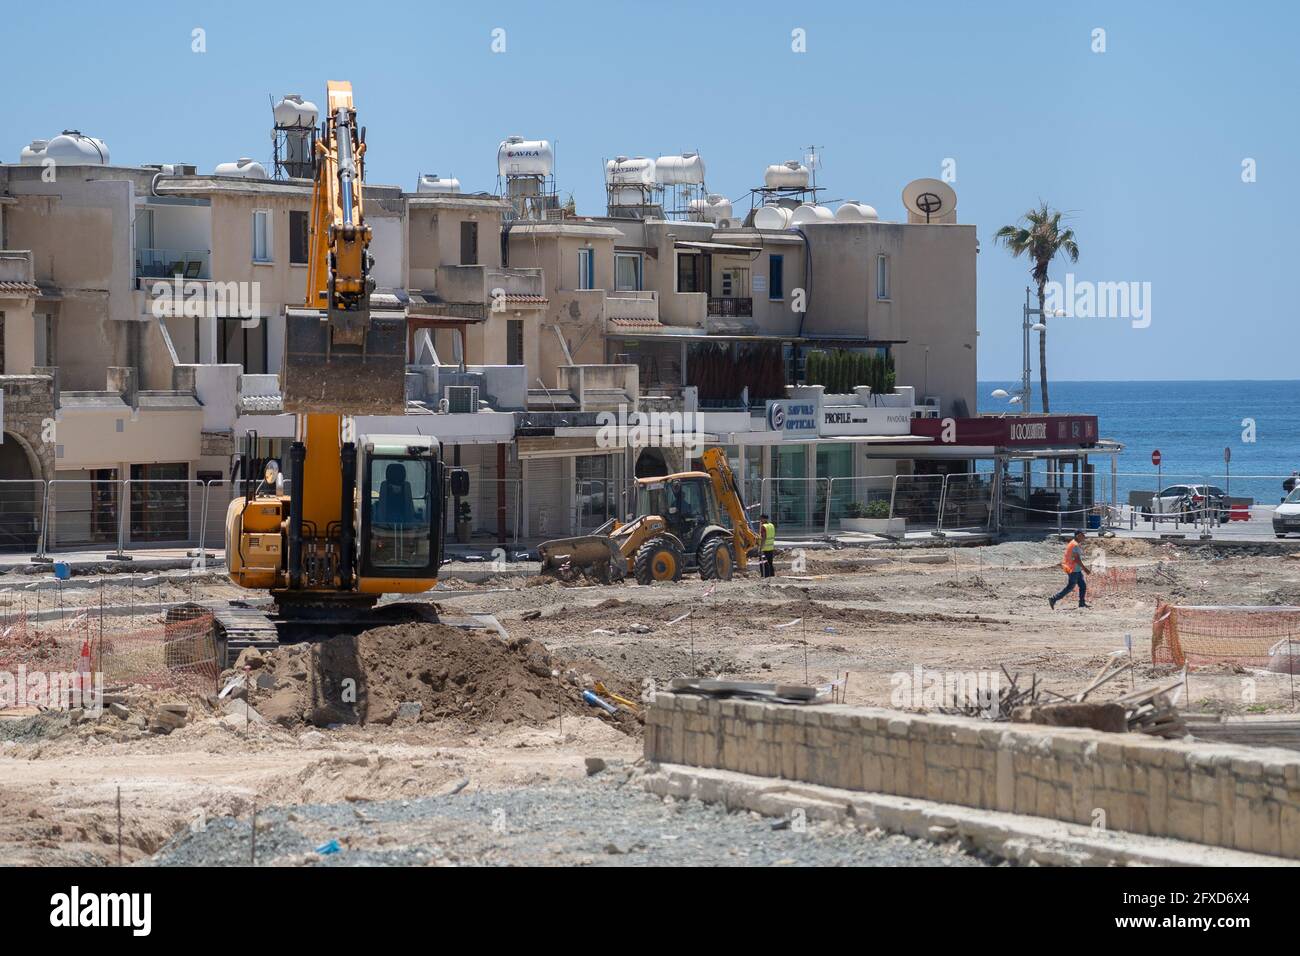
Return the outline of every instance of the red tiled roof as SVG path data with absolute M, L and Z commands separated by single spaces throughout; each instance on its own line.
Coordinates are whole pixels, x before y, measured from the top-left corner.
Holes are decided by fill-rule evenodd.
M 542 295 L 510 293 L 506 293 L 503 298 L 507 302 L 526 304 L 539 304 L 544 305 L 548 303 L 548 298 Z
M 608 316 L 608 323 L 615 328 L 637 330 L 655 330 L 664 328 L 663 324 L 656 318 L 642 317 L 626 317 Z
M 0 281 L 0 296 L 27 297 L 40 295 L 40 288 L 33 283 L 22 281 Z

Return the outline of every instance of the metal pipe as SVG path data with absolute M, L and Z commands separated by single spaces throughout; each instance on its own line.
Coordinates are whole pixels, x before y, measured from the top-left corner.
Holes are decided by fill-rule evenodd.
M 351 442 L 345 442 L 342 446 L 342 483 L 340 517 L 340 536 L 339 589 L 344 591 L 351 590 L 353 569 L 353 554 L 355 538 L 354 516 L 355 512 L 355 493 L 357 474 L 356 445 Z
M 303 506 L 304 490 L 304 466 L 306 454 L 306 448 L 304 442 L 296 441 L 290 446 L 290 510 L 288 564 L 289 581 L 291 589 L 300 589 L 302 584 Z

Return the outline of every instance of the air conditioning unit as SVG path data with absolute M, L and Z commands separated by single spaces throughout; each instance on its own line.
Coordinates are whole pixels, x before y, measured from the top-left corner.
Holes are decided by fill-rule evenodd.
M 457 385 L 444 387 L 444 398 L 447 403 L 448 412 L 454 414 L 476 413 L 479 407 L 478 386 Z

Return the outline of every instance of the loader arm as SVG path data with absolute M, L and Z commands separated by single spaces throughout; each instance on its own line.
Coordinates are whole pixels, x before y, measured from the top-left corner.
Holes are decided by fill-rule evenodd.
M 712 447 L 705 450 L 702 455 L 705 471 L 709 474 L 715 494 L 720 505 L 730 517 L 737 566 L 743 568 L 747 566 L 749 553 L 759 548 L 759 540 L 749 523 L 742 496 L 724 450 L 718 447 Z

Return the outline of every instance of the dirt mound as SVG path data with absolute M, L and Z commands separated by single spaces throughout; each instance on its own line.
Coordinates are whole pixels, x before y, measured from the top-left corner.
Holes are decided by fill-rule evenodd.
M 628 732 L 637 733 L 638 718 L 622 709 L 612 716 L 582 700 L 582 678 L 563 661 L 552 658 L 544 645 L 525 637 L 503 642 L 495 634 L 427 623 L 381 627 L 353 636 L 341 636 L 318 644 L 282 646 L 267 654 L 246 650 L 237 665 L 249 668 L 248 698 L 260 715 L 283 726 L 353 724 L 393 724 L 455 720 L 469 725 L 522 723 L 536 725 L 554 720 L 560 712 L 601 718 Z M 600 675 L 611 691 L 635 700 L 640 689 L 611 675 Z
M 958 615 L 933 612 L 929 613 L 897 612 L 863 608 L 835 606 L 811 599 L 770 602 L 735 600 L 672 602 L 651 605 L 612 598 L 593 606 L 567 607 L 542 619 L 546 623 L 579 620 L 600 621 L 599 627 L 607 633 L 657 633 L 656 625 L 678 618 L 689 610 L 697 627 L 708 627 L 711 622 L 725 623 L 750 622 L 758 626 L 784 623 L 793 618 L 804 617 L 810 621 L 852 623 L 863 627 L 922 622 L 943 622 L 966 623 L 979 620 L 978 615 Z
M 1103 551 L 1109 556 L 1136 557 L 1150 557 L 1159 553 L 1161 549 L 1158 543 L 1141 539 L 1116 537 L 1097 542 L 1090 542 L 1091 547 L 1099 551 Z

